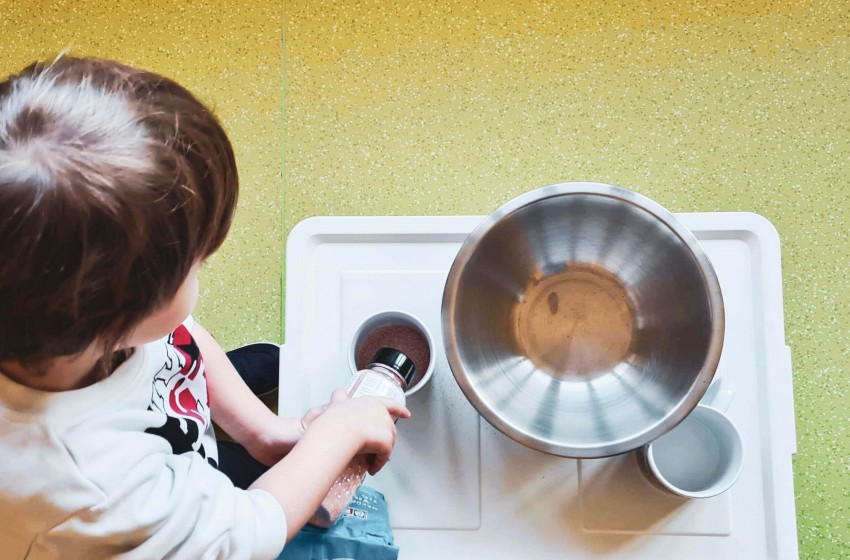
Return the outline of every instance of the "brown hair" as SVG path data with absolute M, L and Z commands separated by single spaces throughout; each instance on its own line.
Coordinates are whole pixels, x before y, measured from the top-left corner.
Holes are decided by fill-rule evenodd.
M 81 352 L 97 339 L 111 349 L 141 321 L 173 297 L 195 263 L 208 257 L 221 245 L 230 226 L 239 188 L 234 154 L 226 134 L 212 113 L 184 88 L 162 76 L 107 60 L 62 57 L 50 64 L 37 63 L 0 83 L 0 361 L 11 360 L 34 364 Z

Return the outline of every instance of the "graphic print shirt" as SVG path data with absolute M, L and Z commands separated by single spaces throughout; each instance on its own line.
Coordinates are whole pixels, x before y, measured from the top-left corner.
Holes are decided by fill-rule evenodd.
M 210 417 L 204 362 L 199 350 L 190 333 L 192 322 L 191 318 L 176 329 L 168 338 L 165 347 L 165 358 L 153 378 L 151 400 L 149 410 L 160 412 L 163 425 L 153 426 L 144 431 L 164 438 L 170 444 L 173 453 L 180 454 L 195 451 L 217 468 L 217 452 L 214 433 Z
M 275 558 L 285 544 L 286 520 L 278 502 L 264 490 L 239 490 L 216 468 L 217 456 L 210 414 L 203 359 L 191 335 L 191 317 L 165 339 L 136 348 L 134 354 L 105 380 L 79 390 L 51 393 L 26 388 L 0 375 L 0 548 L 4 559 L 91 558 L 188 558 Z

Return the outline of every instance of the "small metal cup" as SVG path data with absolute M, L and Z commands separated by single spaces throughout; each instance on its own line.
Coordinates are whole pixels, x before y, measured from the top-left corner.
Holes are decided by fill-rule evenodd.
M 357 357 L 362 344 L 371 333 L 380 328 L 392 326 L 405 326 L 413 328 L 421 334 L 428 344 L 430 356 L 427 368 L 423 371 L 418 371 L 405 393 L 406 397 L 410 397 L 425 386 L 433 375 L 435 361 L 435 345 L 433 337 L 426 325 L 418 318 L 409 313 L 397 310 L 387 310 L 371 316 L 364 320 L 355 331 L 351 339 L 348 352 L 350 369 L 353 373 L 358 371 L 357 362 Z
M 728 490 L 737 480 L 743 468 L 743 441 L 733 422 L 724 413 L 731 401 L 732 391 L 720 386 L 729 384 L 717 378 L 702 401 L 681 423 L 668 433 L 639 450 L 637 456 L 641 470 L 648 480 L 659 489 L 686 498 L 706 498 L 718 495 Z

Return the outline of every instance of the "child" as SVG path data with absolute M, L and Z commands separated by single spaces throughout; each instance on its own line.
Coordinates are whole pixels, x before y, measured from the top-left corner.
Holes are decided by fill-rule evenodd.
M 338 474 L 356 453 L 370 454 L 374 473 L 387 461 L 395 439 L 393 416 L 409 417 L 408 410 L 387 399 L 347 399 L 339 390 L 325 407 L 312 409 L 302 418 L 276 418 L 249 390 L 216 342 L 190 315 L 198 297 L 197 268 L 222 244 L 232 219 L 238 187 L 232 146 L 214 116 L 187 91 L 167 78 L 109 61 L 63 57 L 50 64 L 35 64 L 0 84 L 0 502 L 0 549 L 4 558 L 273 558 L 314 512 Z M 237 488 L 220 469 L 211 419 L 269 468 L 245 490 Z

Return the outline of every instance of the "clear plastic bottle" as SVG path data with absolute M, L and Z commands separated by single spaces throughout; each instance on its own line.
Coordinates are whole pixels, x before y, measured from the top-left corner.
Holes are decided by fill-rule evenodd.
M 416 374 L 416 369 L 411 359 L 401 352 L 391 348 L 381 348 L 375 355 L 369 365 L 352 376 L 347 387 L 348 397 L 373 396 L 387 397 L 405 405 L 405 392 Z M 311 525 L 326 528 L 332 526 L 347 507 L 355 492 L 362 482 L 368 470 L 367 456 L 362 454 L 354 457 L 334 483 L 317 511 L 309 521 Z

